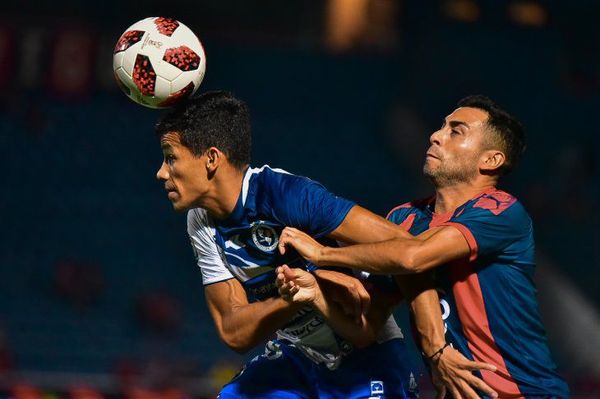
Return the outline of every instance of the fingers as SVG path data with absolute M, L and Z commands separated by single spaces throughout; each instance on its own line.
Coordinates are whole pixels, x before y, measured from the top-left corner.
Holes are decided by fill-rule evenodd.
M 452 386 L 450 388 L 451 394 L 454 399 L 462 399 L 463 397 L 460 393 L 458 389 L 456 387 Z
M 479 395 L 476 390 L 490 397 L 495 398 L 499 395 L 491 388 L 481 379 L 472 373 L 474 371 L 484 370 L 491 371 L 496 371 L 496 366 L 487 363 L 470 361 L 462 354 L 452 347 L 448 347 L 438 358 L 435 368 L 446 386 L 454 397 L 458 397 L 468 399 L 478 399 Z
M 291 227 L 285 227 L 280 234 L 278 248 L 281 255 L 284 255 L 286 251 L 286 248 L 289 244 L 293 246 L 293 239 L 295 235 L 300 231 L 296 229 Z
M 470 371 L 486 370 L 494 372 L 498 369 L 497 368 L 496 366 L 492 364 L 481 362 L 476 362 L 472 361 L 465 365 L 465 369 L 472 370 Z
M 352 284 L 351 286 L 348 286 L 348 292 L 351 299 L 344 310 L 344 313 L 354 318 L 355 323 L 360 324 L 361 320 L 361 314 L 362 310 L 361 297 L 356 284 Z
M 288 300 L 292 299 L 294 295 L 298 292 L 300 288 L 292 281 L 290 281 L 282 284 L 278 289 L 280 296 L 284 299 Z
M 362 315 L 366 315 L 369 309 L 371 299 L 369 294 L 365 288 L 360 282 L 356 282 L 352 287 L 349 287 L 350 294 L 352 295 L 354 308 L 353 310 L 354 312 L 353 314 L 356 320 L 356 322 L 360 324 L 362 317 Z
M 460 384 L 459 391 L 460 397 L 468 399 L 480 399 L 480 396 L 472 389 L 470 385 L 465 382 L 461 382 Z
M 480 391 L 493 398 L 497 398 L 498 394 L 482 380 L 474 375 L 470 374 L 469 376 L 465 378 L 466 383 L 469 385 Z
M 282 267 L 277 267 L 275 272 L 276 274 L 276 284 L 279 289 L 283 284 L 285 281 L 285 275 L 284 275 Z
M 355 285 L 353 292 L 351 292 L 354 306 L 354 321 L 359 324 L 360 324 L 362 318 L 363 310 L 363 305 L 362 301 L 364 297 L 363 291 L 361 293 L 361 287 L 364 292 L 364 288 L 362 288 L 362 284 L 359 284 L 360 288 Z
M 287 227 L 282 230 L 282 231 L 280 235 L 279 240 L 278 248 L 281 255 L 284 255 L 286 251 L 286 247 L 288 244 L 290 240 L 289 228 Z
M 279 293 L 281 297 L 285 299 L 289 299 L 292 294 L 293 296 L 292 289 L 293 285 L 290 283 L 293 283 L 286 278 L 285 271 L 288 265 L 282 265 L 284 266 L 277 267 L 275 273 L 276 271 L 276 284 Z
M 282 231 L 282 235 L 284 235 L 284 234 L 292 236 L 297 233 L 301 231 L 297 229 L 292 227 L 285 227 Z
M 468 384 L 483 392 L 489 396 L 495 398 L 498 394 L 481 379 L 474 375 L 470 373 L 465 378 Z M 469 361 L 466 365 L 462 366 L 467 370 L 473 371 L 486 370 L 493 372 L 497 370 L 496 366 L 492 364 L 481 362 L 477 362 Z
M 371 299 L 370 295 L 364 286 L 360 283 L 358 284 L 358 293 L 360 298 L 361 306 L 361 310 L 362 314 L 367 314 L 370 308 L 371 303 Z
M 284 255 L 286 251 L 287 240 L 284 238 L 283 234 L 282 234 L 279 239 L 278 249 L 281 255 Z
M 436 393 L 435 398 L 438 399 L 444 399 L 446 396 L 447 391 L 445 386 L 441 385 L 442 386 L 436 386 Z
M 296 278 L 298 273 L 297 272 L 298 268 L 293 270 L 286 265 L 284 265 L 280 268 L 282 268 L 282 272 L 285 278 L 289 280 L 292 280 Z

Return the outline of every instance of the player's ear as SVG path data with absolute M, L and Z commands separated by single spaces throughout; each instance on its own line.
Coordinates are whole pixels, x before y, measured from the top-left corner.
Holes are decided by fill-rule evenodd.
M 485 173 L 486 172 L 493 172 L 497 170 L 503 166 L 506 162 L 506 158 L 505 154 L 501 151 L 497 150 L 487 150 L 482 153 L 480 160 L 480 170 Z
M 224 159 L 224 155 L 218 148 L 214 147 L 210 147 L 205 151 L 206 157 L 206 168 L 209 173 L 210 174 L 214 173 L 220 164 Z

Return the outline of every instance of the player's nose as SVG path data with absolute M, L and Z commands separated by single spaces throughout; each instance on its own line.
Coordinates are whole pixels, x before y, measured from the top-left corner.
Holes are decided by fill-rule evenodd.
M 161 181 L 165 181 L 169 179 L 169 174 L 165 163 L 163 162 L 160 167 L 156 174 L 156 178 Z
M 441 130 L 437 130 L 430 135 L 430 144 L 435 145 L 433 144 L 440 145 L 441 143 Z

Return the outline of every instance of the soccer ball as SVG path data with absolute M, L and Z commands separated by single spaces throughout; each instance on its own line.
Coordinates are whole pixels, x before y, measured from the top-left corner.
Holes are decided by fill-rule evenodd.
M 129 27 L 119 39 L 114 49 L 113 58 L 113 70 L 117 83 L 126 95 L 139 104 L 152 108 L 164 108 L 172 106 L 179 101 L 192 95 L 198 88 L 204 76 L 206 64 L 204 49 L 199 39 L 188 27 L 175 19 L 160 17 L 150 17 L 137 22 Z

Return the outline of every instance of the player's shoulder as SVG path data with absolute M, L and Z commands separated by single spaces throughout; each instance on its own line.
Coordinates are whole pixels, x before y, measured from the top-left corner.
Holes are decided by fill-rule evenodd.
M 414 200 L 398 205 L 388 212 L 386 219 L 398 224 L 402 222 L 407 217 L 411 214 L 414 214 L 424 212 L 426 208 L 432 201 L 434 197 L 432 196 Z
M 259 168 L 250 168 L 247 177 L 249 180 L 250 191 L 260 192 L 262 196 L 270 196 L 275 201 L 284 198 L 288 198 L 297 194 L 304 189 L 312 187 L 321 187 L 320 183 L 316 182 L 309 178 L 304 176 L 293 174 L 283 169 L 277 168 L 273 168 L 268 165 L 264 165 Z
M 264 165 L 258 168 L 250 168 L 248 171 L 248 176 L 251 181 L 253 180 L 267 188 L 277 188 L 284 184 L 292 184 L 299 181 L 311 181 L 309 178 L 291 173 L 281 168 L 274 168 L 268 165 Z
M 188 234 L 192 234 L 200 229 L 209 227 L 210 223 L 208 214 L 206 210 L 202 208 L 193 208 L 187 211 L 187 224 Z
M 466 208 L 478 213 L 499 216 L 521 217 L 529 219 L 529 217 L 522 203 L 513 195 L 502 190 L 494 188 L 494 189 L 489 190 L 475 198 L 468 203 Z

